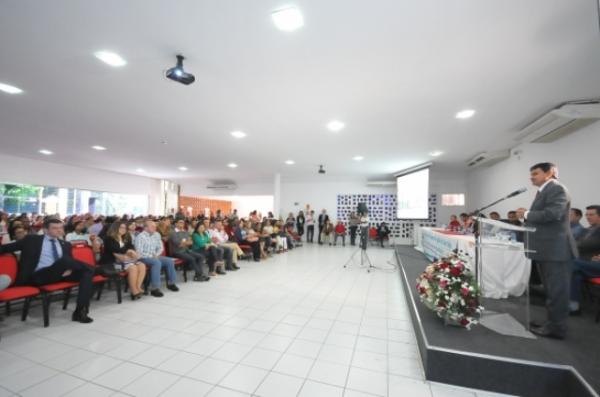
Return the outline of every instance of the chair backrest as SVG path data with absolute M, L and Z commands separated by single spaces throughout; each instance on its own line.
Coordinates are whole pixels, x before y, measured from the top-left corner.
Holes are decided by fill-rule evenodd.
M 369 237 L 372 238 L 376 238 L 377 236 L 377 229 L 373 227 L 372 226 L 369 230 Z
M 163 249 L 161 253 L 161 256 L 168 256 L 167 251 L 167 244 L 164 240 L 160 240 L 162 241 L 162 245 Z
M 0 274 L 8 275 L 12 279 L 11 286 L 15 281 L 17 276 L 18 264 L 17 260 L 15 256 L 11 254 L 0 254 Z
M 91 247 L 86 244 L 75 244 L 72 248 L 72 255 L 74 259 L 78 260 L 87 264 L 91 266 L 96 266 L 95 255 Z

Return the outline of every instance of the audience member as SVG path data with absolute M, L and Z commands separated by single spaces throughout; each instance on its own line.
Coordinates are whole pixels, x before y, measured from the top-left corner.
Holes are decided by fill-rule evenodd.
M 391 232 L 389 228 L 386 223 L 387 222 L 383 222 L 378 226 L 377 231 L 377 238 L 382 248 L 384 245 L 384 240 L 390 239 L 389 238 L 389 236 Z
M 578 314 L 580 309 L 581 290 L 583 280 L 590 278 L 600 277 L 600 205 L 591 205 L 586 208 L 585 216 L 590 226 L 582 233 L 577 241 L 577 246 L 579 254 L 578 258 L 574 260 L 570 291 L 570 309 L 572 313 Z
M 489 218 L 493 220 L 500 221 L 501 219 L 499 212 L 493 211 L 489 213 Z
M 202 255 L 204 259 L 209 265 L 209 274 L 214 277 L 218 274 L 222 275 L 226 274 L 223 268 L 224 264 L 223 259 L 224 250 L 222 247 L 218 247 L 211 239 L 209 232 L 206 229 L 204 221 L 203 223 L 198 223 L 196 229 L 192 235 L 193 243 L 192 248 L 197 255 Z
M 583 215 L 581 210 L 577 208 L 571 208 L 570 213 L 570 225 L 573 236 L 577 241 L 585 231 L 585 228 L 581 225 L 580 221 Z
M 461 213 L 460 216 L 461 231 L 465 232 L 466 233 L 473 233 L 474 223 L 471 217 L 466 213 Z
M 296 218 L 296 227 L 297 233 L 301 240 L 304 234 L 305 218 L 304 213 L 301 209 Z
M 169 239 L 172 248 L 171 251 L 171 255 L 182 260 L 187 267 L 195 271 L 194 281 L 202 282 L 211 280 L 210 279 L 207 274 L 207 267 L 205 261 L 205 257 L 201 254 L 192 250 L 193 241 L 186 229 L 184 220 L 178 220 L 175 225 L 174 229 L 171 233 Z
M 243 252 L 237 243 L 230 241 L 228 234 L 224 231 L 224 227 L 222 221 L 216 221 L 213 227 L 209 231 L 210 238 L 217 246 L 222 248 L 224 252 L 223 257 L 226 264 L 226 270 L 238 270 L 237 262 L 238 256 L 243 255 Z
M 164 249 L 163 242 L 160 235 L 156 229 L 157 227 L 155 221 L 147 220 L 143 231 L 137 235 L 134 241 L 135 250 L 140 254 L 140 261 L 150 267 L 150 294 L 155 297 L 165 296 L 160 289 L 161 279 L 161 269 L 165 269 L 167 281 L 167 289 L 175 292 L 180 290 L 176 285 L 176 274 L 174 261 L 173 259 L 162 255 Z
M 250 223 L 243 220 L 241 220 L 239 224 L 235 229 L 236 240 L 237 240 L 239 244 L 246 245 L 250 245 L 251 249 L 252 249 L 253 259 L 256 262 L 260 261 L 261 256 L 261 252 L 259 238 L 250 227 Z
M 351 246 L 355 246 L 358 227 L 360 226 L 360 218 L 356 212 L 351 212 L 349 219 L 350 241 Z
M 345 246 L 346 228 L 344 224 L 339 220 L 338 220 L 334 230 L 335 234 L 334 241 L 334 246 L 338 244 L 337 243 L 338 238 L 341 238 L 342 242 L 342 245 Z
M 120 267 L 127 272 L 128 283 L 132 300 L 136 300 L 141 298 L 143 294 L 143 284 L 146 273 L 146 265 L 140 260 L 140 256 L 135 250 L 130 235 L 127 230 L 127 224 L 121 221 L 117 221 L 112 224 L 109 229 L 104 240 L 104 249 L 99 262 L 106 267 Z
M 458 220 L 457 216 L 455 215 L 451 215 L 450 217 L 450 221 L 448 225 L 448 230 L 456 232 L 461 230 L 461 224 Z
M 325 220 L 323 225 L 319 228 L 320 232 L 320 240 L 319 244 L 323 244 L 331 246 L 332 244 L 331 240 L 333 236 L 334 228 L 330 221 L 328 217 Z
M 329 224 L 329 217 L 325 209 L 323 209 L 321 214 L 319 215 L 318 220 L 318 234 L 319 232 L 318 239 L 318 243 L 321 244 L 324 242 L 322 242 L 323 232 L 325 225 Z
M 306 238 L 307 243 L 313 243 L 314 239 L 314 228 L 315 224 L 314 215 L 314 210 L 309 210 L 311 211 L 307 213 L 306 218 L 307 235 Z

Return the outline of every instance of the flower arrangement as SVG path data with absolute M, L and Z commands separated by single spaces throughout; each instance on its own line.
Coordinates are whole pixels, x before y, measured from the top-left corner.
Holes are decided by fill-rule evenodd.
M 427 266 L 424 272 L 418 277 L 416 287 L 420 295 L 420 299 L 425 305 L 448 323 L 470 329 L 471 325 L 477 324 L 484 308 L 479 304 L 480 292 L 479 287 L 471 272 L 465 265 L 468 259 L 462 253 L 454 252 L 449 255 L 434 262 Z

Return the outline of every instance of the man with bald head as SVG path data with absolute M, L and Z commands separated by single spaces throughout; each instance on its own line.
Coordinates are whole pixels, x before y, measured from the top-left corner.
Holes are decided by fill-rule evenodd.
M 164 268 L 166 273 L 168 289 L 175 292 L 179 290 L 176 284 L 176 273 L 173 259 L 161 255 L 163 252 L 163 245 L 161 236 L 157 231 L 157 224 L 151 220 L 147 220 L 144 226 L 144 230 L 136 236 L 134 243 L 136 251 L 141 255 L 140 261 L 151 267 L 150 274 L 151 289 L 150 294 L 155 297 L 162 297 L 164 294 L 160 291 L 161 279 L 161 269 Z

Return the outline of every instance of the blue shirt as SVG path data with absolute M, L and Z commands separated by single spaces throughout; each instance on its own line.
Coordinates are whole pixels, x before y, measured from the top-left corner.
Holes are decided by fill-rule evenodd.
M 36 271 L 51 266 L 55 261 L 52 245 L 52 240 L 49 236 L 45 235 L 44 238 L 39 262 L 36 268 Z M 62 248 L 57 238 L 56 241 L 56 246 L 58 253 L 59 258 L 62 257 Z
M 583 235 L 586 230 L 585 229 L 579 222 L 575 224 L 571 224 L 571 229 L 574 239 L 577 240 Z

